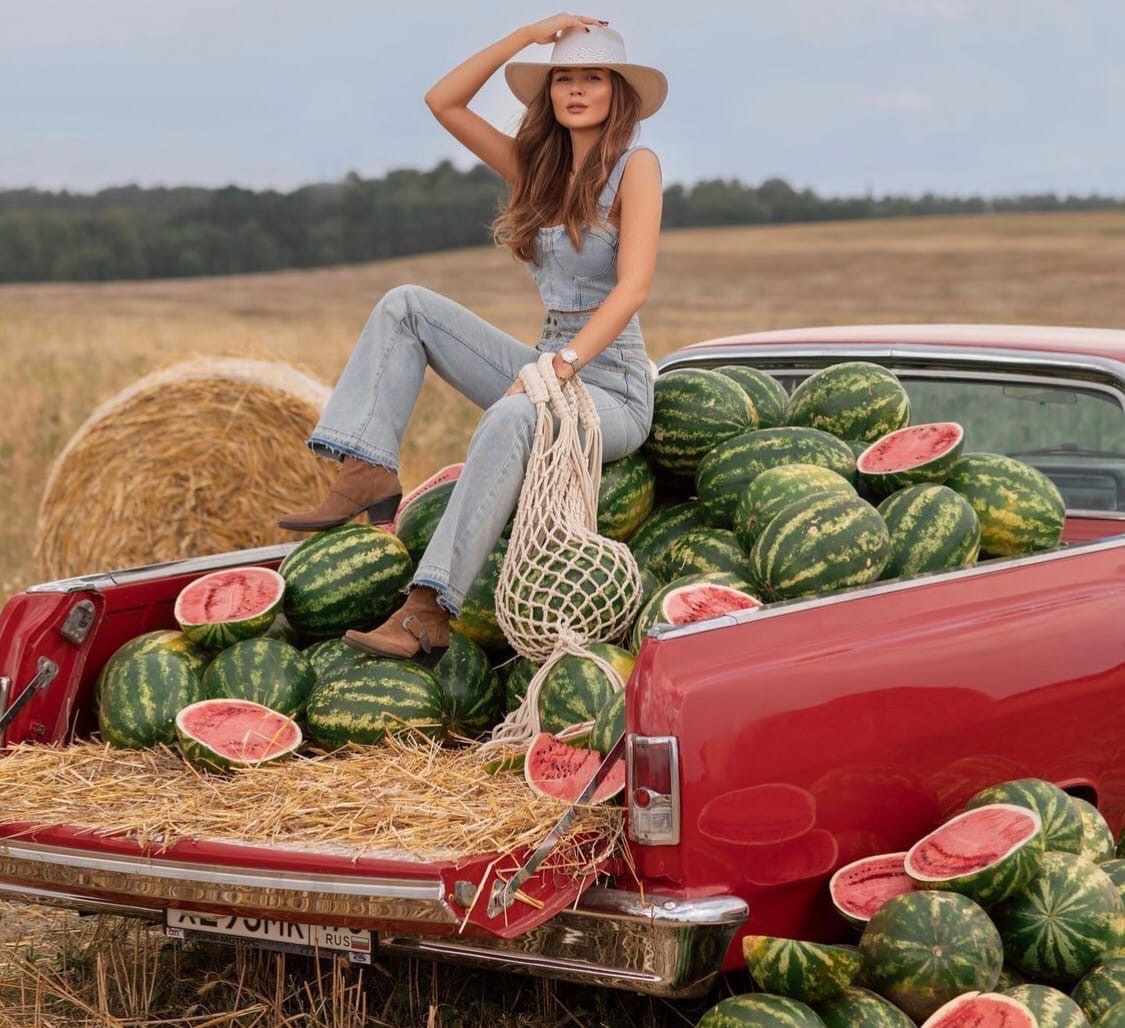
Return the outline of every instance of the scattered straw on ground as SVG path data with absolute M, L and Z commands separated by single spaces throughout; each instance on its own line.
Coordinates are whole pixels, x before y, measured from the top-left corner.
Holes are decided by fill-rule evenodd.
M 310 758 L 300 757 L 225 776 L 196 772 L 172 749 L 120 750 L 85 741 L 62 749 L 32 744 L 17 745 L 0 763 L 1 823 L 67 824 L 128 836 L 158 850 L 186 837 L 316 848 L 346 849 L 351 855 L 407 854 L 428 859 L 448 859 L 494 852 L 511 853 L 539 843 L 565 809 L 561 804 L 535 796 L 517 772 L 487 773 L 473 747 L 446 750 L 423 738 L 392 737 L 387 745 Z M 568 834 L 582 852 L 604 851 L 618 839 L 623 821 L 620 808 L 594 807 L 583 810 Z
M 200 358 L 147 375 L 96 409 L 54 460 L 39 508 L 35 554 L 41 576 L 54 578 L 266 545 L 295 538 L 275 525 L 279 514 L 311 505 L 331 480 L 332 465 L 308 452 L 305 443 L 330 393 L 327 386 L 285 362 L 228 358 Z

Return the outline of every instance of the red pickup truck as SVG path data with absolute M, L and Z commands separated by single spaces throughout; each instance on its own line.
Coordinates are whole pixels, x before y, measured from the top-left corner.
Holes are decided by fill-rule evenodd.
M 663 369 L 745 363 L 773 374 L 789 388 L 820 366 L 858 358 L 889 366 L 908 388 L 915 422 L 957 420 L 973 449 L 1012 454 L 1040 468 L 1055 482 L 1069 507 L 1062 546 L 1030 557 L 985 560 L 972 569 L 889 581 L 813 599 L 784 602 L 676 629 L 658 626 L 646 637 L 627 688 L 626 859 L 565 908 L 545 901 L 514 927 L 467 916 L 466 880 L 492 857 L 434 862 L 405 853 L 379 856 L 250 845 L 227 839 L 187 838 L 161 850 L 93 826 L 18 823 L 0 826 L 0 898 L 149 918 L 176 933 L 264 943 L 285 939 L 368 959 L 372 949 L 506 968 L 673 997 L 701 996 L 721 971 L 739 966 L 742 933 L 834 940 L 846 931 L 829 902 L 827 882 L 834 869 L 861 856 L 904 849 L 986 783 L 1021 776 L 1042 776 L 1098 804 L 1116 834 L 1125 818 L 1125 331 L 997 326 L 914 325 L 778 331 L 710 341 L 671 354 Z M 0 614 L 0 712 L 9 711 L 3 743 L 62 743 L 91 733 L 94 681 L 110 654 L 140 632 L 173 626 L 172 602 L 188 580 L 218 568 L 250 563 L 276 565 L 291 547 L 281 546 L 37 584 L 12 597 Z

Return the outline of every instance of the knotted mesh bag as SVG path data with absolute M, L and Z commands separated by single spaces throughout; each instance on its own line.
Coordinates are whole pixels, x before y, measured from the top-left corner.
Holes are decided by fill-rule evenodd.
M 494 743 L 523 744 L 539 732 L 538 688 L 556 661 L 568 653 L 590 658 L 620 686 L 622 680 L 612 666 L 585 648 L 591 642 L 619 642 L 636 616 L 641 600 L 641 574 L 628 546 L 597 534 L 597 492 L 601 477 L 602 441 L 599 417 L 584 384 L 576 376 L 561 385 L 552 368 L 553 354 L 547 353 L 519 373 L 528 397 L 536 407 L 536 425 L 528 464 L 508 548 L 496 592 L 497 620 L 514 651 L 543 665 L 529 684 L 525 700 L 493 733 Z

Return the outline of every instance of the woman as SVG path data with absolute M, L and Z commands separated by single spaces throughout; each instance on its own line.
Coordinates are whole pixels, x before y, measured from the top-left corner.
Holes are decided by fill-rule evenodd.
M 448 645 L 450 617 L 456 615 L 517 503 L 528 459 L 536 411 L 524 393 L 518 370 L 546 351 L 554 351 L 553 369 L 561 382 L 579 373 L 593 399 L 602 423 L 604 460 L 617 460 L 640 448 L 651 423 L 653 377 L 636 316 L 650 289 L 656 257 L 662 198 L 659 164 L 651 150 L 630 148 L 639 120 L 660 108 L 668 88 L 662 72 L 626 62 L 622 38 L 598 19 L 562 13 L 518 30 L 472 57 L 437 82 L 425 100 L 443 127 L 509 183 L 509 199 L 493 226 L 494 238 L 529 265 L 547 310 L 536 352 L 445 297 L 416 286 L 392 288 L 376 306 L 308 443 L 315 452 L 342 461 L 330 494 L 314 509 L 281 518 L 281 527 L 310 532 L 343 524 L 365 511 L 374 523 L 392 518 L 400 498 L 399 445 L 428 366 L 486 411 L 469 444 L 465 464 L 439 525 L 419 564 L 402 607 L 374 632 L 347 632 L 348 644 L 376 655 L 434 661 Z M 506 80 L 527 109 L 514 138 L 502 132 L 468 109 L 469 102 L 499 67 L 530 43 L 555 43 L 549 63 L 510 63 Z

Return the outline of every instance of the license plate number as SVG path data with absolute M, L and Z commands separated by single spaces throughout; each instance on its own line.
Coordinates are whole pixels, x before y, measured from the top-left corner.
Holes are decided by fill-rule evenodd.
M 231 943 L 243 943 L 261 948 L 313 955 L 341 955 L 356 963 L 370 964 L 373 945 L 372 932 L 348 927 L 334 927 L 260 918 L 208 914 L 170 909 L 165 911 L 165 934 L 172 938 L 192 938 Z

